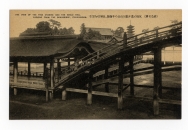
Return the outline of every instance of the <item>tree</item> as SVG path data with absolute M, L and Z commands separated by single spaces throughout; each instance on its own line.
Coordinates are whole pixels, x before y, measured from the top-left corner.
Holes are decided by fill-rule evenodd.
M 34 33 L 38 31 L 34 28 L 28 28 L 23 32 L 21 33 Z
M 71 26 L 69 29 L 68 27 L 68 34 L 74 34 L 74 30 L 75 31 Z
M 37 32 L 50 32 L 51 31 L 50 24 L 49 22 L 45 21 L 42 21 L 38 23 L 37 24 L 36 26 Z
M 52 19 L 48 20 L 50 21 L 50 26 L 53 30 L 56 26 L 58 29 L 61 27 L 61 23 Z
M 59 31 L 57 27 L 53 27 L 55 28 L 53 29 L 52 34 L 57 35 L 59 34 Z
M 119 27 L 115 30 L 114 35 L 119 37 L 123 37 L 124 30 L 123 27 Z
M 80 29 L 80 34 L 79 38 L 82 39 L 83 39 L 86 33 L 86 28 L 84 23 L 82 23 Z
M 63 30 L 62 27 L 59 32 L 60 32 L 60 35 L 65 35 L 69 32 L 68 31 L 64 26 Z

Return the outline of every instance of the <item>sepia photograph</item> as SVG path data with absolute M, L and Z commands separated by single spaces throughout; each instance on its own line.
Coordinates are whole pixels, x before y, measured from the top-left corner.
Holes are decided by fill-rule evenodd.
M 86 120 L 91 119 L 96 120 L 100 119 L 104 120 L 115 119 L 127 120 L 136 119 L 182 119 L 182 9 L 137 9 L 94 9 L 80 10 L 76 9 L 62 10 L 12 10 L 9 11 L 9 72 L 9 120 Z

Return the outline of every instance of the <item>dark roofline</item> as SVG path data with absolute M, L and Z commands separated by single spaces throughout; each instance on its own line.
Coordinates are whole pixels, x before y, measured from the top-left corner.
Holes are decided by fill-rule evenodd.
M 24 39 L 22 40 L 26 39 L 30 40 L 31 39 L 74 39 L 78 38 L 79 35 L 74 35 L 76 34 L 72 35 L 45 35 L 41 36 L 43 35 L 35 36 L 28 36 L 14 37 L 10 37 L 10 40 L 21 40 Z

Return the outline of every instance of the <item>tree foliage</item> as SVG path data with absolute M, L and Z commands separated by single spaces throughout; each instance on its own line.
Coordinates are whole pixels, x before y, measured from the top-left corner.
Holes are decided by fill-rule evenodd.
M 65 28 L 61 28 L 61 23 L 52 19 L 50 19 L 48 23 L 48 21 L 42 21 L 36 24 L 36 28 L 28 28 L 23 32 L 19 35 L 21 36 L 34 34 L 44 34 L 59 35 L 67 35 L 74 34 L 75 29 L 74 31 L 73 27 L 68 28 L 68 29 L 64 27 Z
M 83 39 L 86 33 L 86 28 L 84 23 L 82 23 L 80 29 L 80 34 L 79 39 Z
M 50 30 L 51 32 L 50 23 L 46 21 L 42 21 L 38 23 L 37 22 L 36 28 L 38 32 L 50 32 Z
M 50 22 L 50 26 L 53 30 L 55 27 L 60 28 L 61 27 L 61 23 L 55 20 L 51 19 L 49 20 Z
M 88 30 L 89 31 L 85 33 L 84 38 L 85 39 L 89 39 L 92 40 L 90 39 L 100 40 L 102 38 L 100 32 L 99 31 L 95 31 L 89 28 Z
M 118 37 L 122 37 L 124 32 L 124 28 L 123 27 L 119 27 L 115 30 L 114 35 Z

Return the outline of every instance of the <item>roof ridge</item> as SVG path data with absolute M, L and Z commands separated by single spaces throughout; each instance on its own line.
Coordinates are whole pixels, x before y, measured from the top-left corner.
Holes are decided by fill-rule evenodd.
M 91 27 L 85 27 L 88 28 L 101 29 L 110 29 L 111 31 L 111 28 L 103 28 Z

